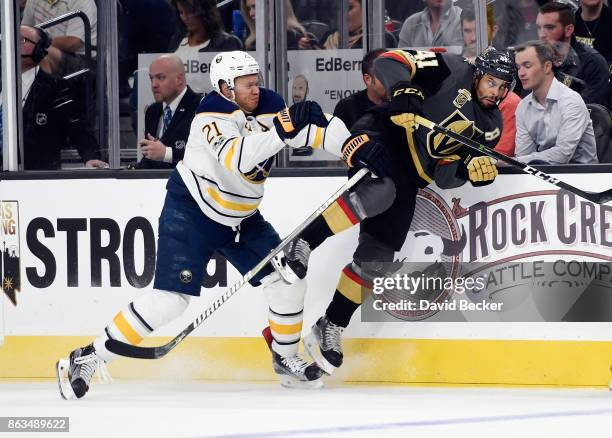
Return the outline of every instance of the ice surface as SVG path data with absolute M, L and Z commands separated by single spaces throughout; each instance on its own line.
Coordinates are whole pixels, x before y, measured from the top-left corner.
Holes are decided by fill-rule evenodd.
M 67 402 L 60 398 L 55 381 L 0 382 L 0 416 L 70 416 L 70 433 L 58 433 L 51 436 L 123 438 L 128 437 L 208 437 L 213 436 L 262 437 L 394 437 L 442 438 L 509 437 L 568 438 L 612 436 L 612 396 L 607 389 L 529 389 L 348 385 L 328 387 L 322 390 L 286 390 L 272 383 L 207 383 L 139 382 L 116 380 L 108 384 L 94 383 L 85 399 Z M 42 434 L 18 433 L 17 437 L 38 436 Z

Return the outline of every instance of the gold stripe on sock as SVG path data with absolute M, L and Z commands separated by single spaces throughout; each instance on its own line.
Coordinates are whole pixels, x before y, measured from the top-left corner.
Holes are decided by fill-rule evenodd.
M 123 312 L 119 312 L 115 317 L 113 321 L 115 325 L 121 333 L 126 339 L 129 343 L 135 345 L 141 342 L 143 338 L 140 336 L 128 322 L 123 314 Z
M 344 296 L 348 299 L 356 304 L 362 304 L 362 285 L 357 282 L 354 278 L 350 277 L 347 268 L 345 268 L 342 272 L 336 289 Z
M 327 224 L 333 233 L 335 234 L 339 233 L 344 230 L 350 228 L 353 224 L 347 215 L 337 202 L 336 202 L 323 212 L 323 216 Z
M 280 324 L 271 320 L 269 320 L 270 327 L 273 332 L 284 335 L 290 335 L 297 334 L 301 333 L 302 329 L 302 322 L 294 324 L 288 325 Z

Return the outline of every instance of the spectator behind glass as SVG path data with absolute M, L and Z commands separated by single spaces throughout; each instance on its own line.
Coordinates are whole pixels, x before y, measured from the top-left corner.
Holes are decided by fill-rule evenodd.
M 305 29 L 298 20 L 295 14 L 292 6 L 290 0 L 285 0 L 285 5 L 287 17 L 287 47 L 289 50 L 304 49 L 309 49 L 313 48 L 309 38 Z M 256 50 L 256 0 L 240 0 L 240 11 L 249 30 L 249 34 L 245 41 L 245 50 Z
M 456 53 L 460 52 L 463 42 L 460 25 L 460 20 L 461 8 L 453 5 L 451 0 L 424 0 L 425 6 L 424 10 L 408 17 L 404 23 L 400 32 L 399 39 L 399 47 L 415 47 L 419 48 L 442 47 L 456 47 Z
M 391 19 L 395 21 L 399 21 L 400 26 L 405 20 L 409 16 L 422 10 L 422 1 L 415 1 L 398 0 L 394 1 L 387 1 L 385 4 L 385 9 L 388 15 Z
M 515 61 L 518 68 L 518 75 L 524 89 L 532 92 L 519 103 L 516 113 L 516 158 L 520 161 L 531 164 L 562 164 L 573 163 L 592 164 L 598 162 L 593 128 L 587 107 L 579 94 L 564 85 L 555 78 L 553 71 L 554 51 L 550 44 L 542 41 L 531 41 L 517 47 Z
M 607 63 L 601 54 L 592 48 L 577 41 L 574 33 L 575 15 L 570 6 L 557 2 L 546 3 L 541 7 L 537 17 L 538 36 L 540 40 L 551 43 L 557 52 L 560 60 L 557 71 L 569 76 L 564 82 L 567 86 L 572 83 L 571 76 L 582 81 L 580 88 L 582 97 L 586 103 L 598 103 L 604 105 L 608 105 L 608 84 L 609 76 Z
M 362 64 L 362 77 L 365 84 L 366 88 L 340 100 L 335 107 L 333 114 L 343 121 L 349 130 L 356 121 L 364 115 L 368 109 L 387 100 L 386 90 L 380 81 L 375 76 L 372 68 L 374 60 L 387 50 L 382 49 L 375 49 L 369 52 L 363 57 Z
M 473 63 L 476 56 L 476 32 L 477 34 L 475 11 L 471 8 L 466 8 L 461 11 L 460 18 L 463 41 L 463 50 L 462 55 Z M 492 6 L 487 6 L 487 31 L 488 43 L 490 46 L 499 29 L 496 22 Z
M 52 45 L 49 49 L 48 62 L 50 67 L 54 73 L 64 76 L 84 68 L 91 68 L 91 61 L 84 58 L 85 48 L 84 43 L 85 39 L 84 27 L 80 18 L 77 17 L 53 26 L 46 30 L 53 39 Z M 64 0 L 60 1 L 38 0 L 28 0 L 23 11 L 22 25 L 35 26 L 56 17 L 78 10 L 82 11 L 88 17 L 91 27 L 91 44 L 95 47 L 97 38 L 97 9 L 94 0 Z
M 363 40 L 362 9 L 362 4 L 361 0 L 348 0 L 348 11 L 347 15 L 348 27 L 348 37 L 347 48 L 362 48 Z M 340 36 L 338 30 L 330 34 L 323 45 L 323 49 L 338 49 Z M 397 44 L 393 35 L 388 32 L 385 32 L 385 47 L 395 47 Z
M 175 55 L 162 55 L 151 63 L 149 70 L 149 76 L 155 103 L 148 107 L 145 114 L 145 136 L 140 142 L 143 157 L 137 167 L 143 169 L 155 169 L 174 168 L 183 157 L 185 148 L 196 109 L 202 97 L 193 91 L 186 85 L 184 68 L 182 60 Z
M 61 168 L 61 150 L 68 138 L 76 148 L 87 167 L 108 168 L 108 164 L 100 160 L 99 148 L 91 128 L 78 103 L 69 82 L 57 76 L 51 75 L 46 49 L 50 38 L 44 31 L 33 27 L 21 25 L 20 29 L 23 115 L 24 149 L 24 170 L 52 170 Z
M 576 15 L 575 34 L 578 41 L 597 50 L 605 58 L 609 65 L 612 65 L 612 11 L 607 6 L 603 4 L 603 0 L 582 0 L 581 7 L 577 10 Z
M 493 38 L 489 38 L 489 45 L 501 50 L 504 50 L 509 47 L 517 45 L 519 34 L 524 30 L 524 20 L 515 0 L 496 0 L 494 1 L 487 1 L 487 23 L 489 26 L 494 25 L 498 27 Z M 463 10 L 467 9 L 472 10 L 474 9 L 472 0 L 458 0 L 455 4 Z
M 171 40 L 168 50 L 175 53 L 178 57 L 185 61 L 199 58 L 198 52 L 214 52 L 238 50 L 242 50 L 243 46 L 239 38 L 225 32 L 215 0 L 171 0 L 178 15 L 178 31 Z
M 517 41 L 522 42 L 538 39 L 536 20 L 539 8 L 539 3 L 535 0 L 518 0 L 517 5 L 524 21 L 523 26 L 519 33 Z

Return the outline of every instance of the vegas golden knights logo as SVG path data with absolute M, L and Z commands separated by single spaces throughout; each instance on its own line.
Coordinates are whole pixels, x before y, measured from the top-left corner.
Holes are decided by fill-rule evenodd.
M 439 159 L 444 158 L 460 148 L 462 144 L 451 138 L 441 134 L 430 131 L 427 136 L 427 146 L 429 155 L 434 158 Z M 457 109 L 453 113 L 440 123 L 440 125 L 454 132 L 469 138 L 473 138 L 482 135 L 483 131 L 479 129 L 475 126 L 474 122 L 470 120 Z
M 20 281 L 20 259 L 19 240 L 18 201 L 0 201 L 0 243 L 2 252 L 2 256 L 0 262 L 0 278 L 2 281 L 2 290 L 13 304 L 17 305 L 16 295 L 20 290 L 21 286 Z

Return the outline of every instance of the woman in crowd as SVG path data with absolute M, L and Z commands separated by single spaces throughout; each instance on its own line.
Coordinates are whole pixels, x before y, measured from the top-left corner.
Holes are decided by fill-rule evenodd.
M 362 5 L 360 0 L 348 0 L 348 13 L 347 17 L 348 25 L 348 35 L 347 48 L 362 48 L 363 40 Z M 339 31 L 336 31 L 329 35 L 323 45 L 323 49 L 338 49 L 340 36 Z M 394 36 L 388 32 L 385 32 L 385 48 L 393 48 L 397 46 L 397 42 Z
M 168 51 L 173 52 L 183 60 L 197 58 L 199 52 L 214 52 L 238 50 L 242 50 L 243 46 L 239 38 L 225 32 L 221 18 L 215 0 L 171 0 L 179 19 L 178 31 L 171 40 Z
M 287 47 L 289 50 L 304 49 L 309 49 L 314 48 L 311 43 L 312 41 L 304 27 L 298 20 L 295 14 L 292 6 L 290 0 L 285 0 L 285 5 L 287 16 Z M 241 0 L 240 5 L 241 13 L 249 30 L 249 34 L 245 41 L 245 50 L 256 50 L 256 28 L 255 24 L 256 8 L 256 0 Z

